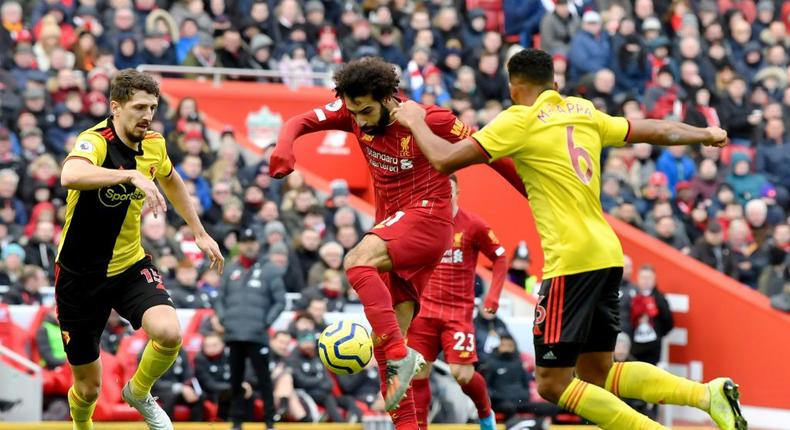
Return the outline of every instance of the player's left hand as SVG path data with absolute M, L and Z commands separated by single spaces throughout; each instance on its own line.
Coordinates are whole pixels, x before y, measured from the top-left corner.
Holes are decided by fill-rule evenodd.
M 709 131 L 710 137 L 707 143 L 706 141 L 703 145 L 717 147 L 721 148 L 727 145 L 727 131 L 718 127 L 707 127 L 708 133 Z
M 497 299 L 490 297 L 486 297 L 483 302 L 483 310 L 490 315 L 493 316 L 497 313 L 499 304 Z
M 209 258 L 211 263 L 210 268 L 212 269 L 216 267 L 218 274 L 222 274 L 224 267 L 224 259 L 215 240 L 210 237 L 208 233 L 203 232 L 195 236 L 195 241 L 198 246 Z
M 425 109 L 414 101 L 409 100 L 402 103 L 391 111 L 392 117 L 405 127 L 410 128 L 419 122 L 425 120 L 426 115 Z

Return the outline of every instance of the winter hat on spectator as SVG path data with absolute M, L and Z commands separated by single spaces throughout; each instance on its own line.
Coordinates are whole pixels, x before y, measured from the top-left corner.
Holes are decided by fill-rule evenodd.
M 322 14 L 325 10 L 324 5 L 318 0 L 309 0 L 305 5 L 305 14 L 307 14 L 313 12 L 322 12 Z
M 487 18 L 486 14 L 484 10 L 480 8 L 476 8 L 469 10 L 467 14 L 470 21 L 471 21 L 477 18 L 482 18 L 486 19 Z
M 335 179 L 330 182 L 331 193 L 332 197 L 340 196 L 345 194 L 346 196 L 350 194 L 348 183 L 345 179 Z
M 748 154 L 742 151 L 737 151 L 739 152 L 734 152 L 731 159 L 731 166 L 735 166 L 738 162 L 744 161 L 749 163 L 751 162 L 750 158 Z
M 358 59 L 368 57 L 376 57 L 380 55 L 380 52 L 378 48 L 373 46 L 367 45 L 361 45 L 356 51 L 353 58 Z
M 205 140 L 200 130 L 191 130 L 184 134 L 184 140 L 197 139 L 203 141 Z
M 676 192 L 680 192 L 682 190 L 686 190 L 691 189 L 691 183 L 688 181 L 680 181 L 675 185 Z
M 265 34 L 260 33 L 254 36 L 250 43 L 250 49 L 253 54 L 260 49 L 265 48 L 269 48 L 274 44 L 271 38 Z
M 526 242 L 523 240 L 518 242 L 518 244 L 514 251 L 512 259 L 521 259 L 529 261 L 531 257 L 530 258 L 530 253 Z
M 703 0 L 699 5 L 698 10 L 699 8 L 699 12 L 709 12 L 718 13 L 718 8 L 717 3 L 711 0 Z
M 764 11 L 768 12 L 768 11 L 772 12 L 775 10 L 773 1 L 769 0 L 760 0 L 757 4 L 757 11 L 759 12 Z
M 15 254 L 22 260 L 24 260 L 26 256 L 24 249 L 18 244 L 14 243 L 10 243 L 3 248 L 2 252 L 2 256 L 3 260 L 7 259 L 10 255 Z
M 352 0 L 347 0 L 343 5 L 343 12 L 353 12 L 359 14 L 361 13 L 361 9 L 358 3 Z
M 279 233 L 284 236 L 286 234 L 286 230 L 282 222 L 274 220 L 270 222 L 265 225 L 264 230 L 264 236 L 267 237 L 274 233 Z
M 767 67 L 762 69 L 755 75 L 754 80 L 755 83 L 761 83 L 765 85 L 765 81 L 773 80 L 777 81 L 775 87 L 784 89 L 787 85 L 787 76 L 786 72 L 782 68 L 774 66 L 775 67 Z
M 258 240 L 257 235 L 253 229 L 249 228 L 244 228 L 240 233 L 238 237 L 238 241 L 241 242 L 256 241 Z
M 662 26 L 658 18 L 654 17 L 655 16 L 650 16 L 643 21 L 642 28 L 643 32 L 652 30 L 653 31 L 661 31 Z
M 582 18 L 582 22 L 585 23 L 601 23 L 602 19 L 599 13 L 595 11 L 591 10 L 587 10 L 589 11 L 585 12 Z
M 105 69 L 101 67 L 94 67 L 88 74 L 88 81 L 89 85 L 96 79 L 104 78 L 105 79 L 109 80 L 109 75 Z
M 75 15 L 76 16 L 90 16 L 95 17 L 99 14 L 97 9 L 95 6 L 87 5 L 80 5 L 77 9 Z
M 648 46 L 652 52 L 661 47 L 667 47 L 667 48 L 671 46 L 671 42 L 666 36 L 660 36 L 648 41 Z
M 714 221 L 709 222 L 706 227 L 706 231 L 713 233 L 721 233 L 723 229 L 720 223 L 719 222 L 714 220 Z
M 650 177 L 648 181 L 648 184 L 656 186 L 666 186 L 668 183 L 668 179 L 666 175 L 662 172 L 654 172 Z
M 287 246 L 283 243 L 279 242 L 274 244 L 269 248 L 269 254 L 283 255 L 287 256 L 289 255 L 289 251 Z

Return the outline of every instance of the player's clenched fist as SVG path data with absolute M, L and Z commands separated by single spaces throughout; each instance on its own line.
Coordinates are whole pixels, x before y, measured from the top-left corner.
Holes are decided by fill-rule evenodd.
M 707 129 L 710 134 L 709 141 L 704 144 L 707 146 L 722 147 L 726 146 L 727 142 L 727 131 L 718 127 L 708 127 Z
M 278 179 L 282 178 L 293 172 L 295 164 L 295 158 L 292 152 L 283 149 L 279 144 L 271 155 L 269 162 L 269 173 L 271 177 Z
M 410 128 L 416 123 L 425 119 L 426 114 L 425 109 L 414 101 L 409 100 L 400 104 L 400 105 L 392 110 L 393 117 L 403 126 Z

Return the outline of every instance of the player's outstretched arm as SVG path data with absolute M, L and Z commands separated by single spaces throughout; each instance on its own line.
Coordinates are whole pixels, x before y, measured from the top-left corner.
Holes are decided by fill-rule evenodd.
M 192 231 L 196 242 L 200 249 L 208 255 L 211 263 L 211 268 L 216 267 L 220 275 L 224 267 L 224 258 L 221 253 L 217 244 L 205 230 L 193 205 L 188 191 L 182 179 L 177 171 L 174 168 L 169 175 L 159 179 L 159 183 L 168 199 L 173 205 L 177 212 L 186 222 Z
M 435 169 L 443 173 L 448 174 L 470 165 L 488 163 L 488 158 L 473 139 L 469 138 L 453 143 L 435 134 L 425 121 L 425 110 L 419 105 L 412 101 L 407 101 L 392 110 L 392 116 L 404 126 L 409 128 L 415 140 L 423 153 Z
M 476 238 L 479 244 L 479 248 L 493 264 L 492 271 L 492 277 L 489 289 L 484 299 L 483 305 L 485 311 L 491 314 L 496 314 L 499 304 L 501 294 L 508 271 L 508 263 L 505 250 L 490 227 L 485 226 L 478 231 Z
M 293 144 L 299 137 L 310 133 L 329 130 L 351 131 L 348 116 L 341 112 L 342 102 L 338 99 L 336 102 L 295 116 L 287 120 L 283 126 L 277 139 L 276 147 L 269 160 L 270 176 L 278 179 L 286 176 L 293 172 L 296 161 L 293 150 Z
M 630 120 L 630 130 L 627 139 L 627 143 L 647 143 L 665 146 L 703 144 L 707 146 L 724 147 L 727 143 L 727 135 L 726 131 L 718 127 L 701 128 L 688 125 L 680 122 L 648 119 Z

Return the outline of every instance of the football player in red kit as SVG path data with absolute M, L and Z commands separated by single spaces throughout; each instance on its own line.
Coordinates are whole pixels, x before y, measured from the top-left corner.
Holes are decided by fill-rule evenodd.
M 483 312 L 496 313 L 500 296 L 508 268 L 505 250 L 493 232 L 482 219 L 459 208 L 457 179 L 453 174 L 451 178 L 452 192 L 452 208 L 454 216 L 452 247 L 446 250 L 440 264 L 436 268 L 421 298 L 421 312 L 413 321 L 408 332 L 408 345 L 423 355 L 429 363 L 434 361 L 440 351 L 444 352 L 445 361 L 449 363 L 452 375 L 477 407 L 481 430 L 494 430 L 496 425 L 485 380 L 473 367 L 477 360 L 473 322 L 474 296 L 474 281 L 479 251 L 483 253 L 493 264 L 493 273 L 491 285 L 483 304 Z M 428 378 L 431 368 L 428 364 L 413 380 L 414 397 L 418 423 L 422 430 L 428 429 L 428 412 L 430 408 L 431 392 Z
M 400 104 L 397 94 L 399 78 L 392 65 L 378 58 L 365 58 L 348 63 L 334 75 L 337 100 L 324 106 L 293 117 L 284 124 L 270 159 L 270 175 L 280 179 L 293 171 L 295 160 L 292 147 L 295 140 L 301 135 L 324 130 L 341 130 L 354 134 L 360 145 L 373 179 L 376 203 L 375 226 L 345 257 L 344 264 L 348 279 L 359 296 L 374 333 L 374 354 L 380 366 L 385 407 L 390 413 L 397 429 L 418 430 L 413 402 L 409 388 L 411 380 L 424 364 L 423 356 L 405 345 L 404 334 L 419 309 L 420 294 L 450 241 L 453 217 L 450 200 L 450 182 L 447 176 L 434 169 L 420 151 L 409 130 L 391 120 L 389 112 Z M 433 106 L 427 108 L 426 120 L 433 132 L 450 141 L 459 141 L 469 136 L 472 131 L 447 110 Z M 523 187 L 510 160 L 493 167 L 523 193 Z

